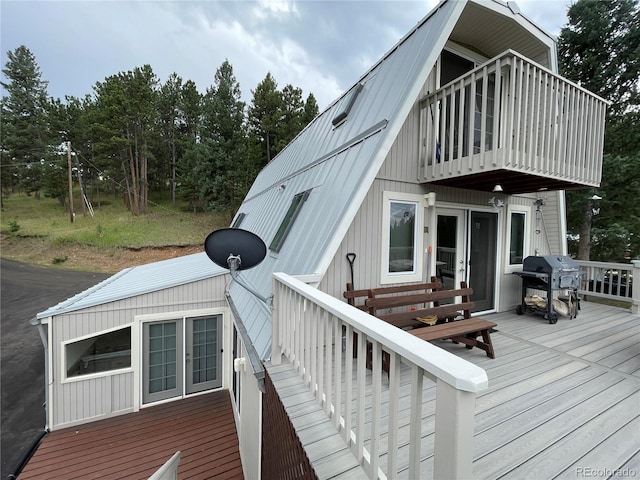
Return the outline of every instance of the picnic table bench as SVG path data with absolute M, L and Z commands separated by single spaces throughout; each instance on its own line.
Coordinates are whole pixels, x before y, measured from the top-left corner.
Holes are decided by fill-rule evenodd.
M 470 313 L 474 305 L 470 298 L 474 291 L 461 281 L 461 289 L 441 290 L 441 283 L 432 278 L 432 282 L 428 283 L 363 290 L 350 290 L 348 285 L 344 295 L 351 304 L 373 315 L 426 341 L 449 340 L 466 345 L 469 349 L 475 347 L 482 349 L 489 358 L 495 358 L 495 353 L 489 332 L 497 325 L 495 323 L 478 317 L 471 317 Z M 355 298 L 364 298 L 362 305 L 355 305 Z M 458 296 L 461 302 L 455 303 Z

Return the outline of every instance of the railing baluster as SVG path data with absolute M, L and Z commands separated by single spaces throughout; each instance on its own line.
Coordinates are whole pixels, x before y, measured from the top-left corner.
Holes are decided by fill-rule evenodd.
M 411 372 L 411 401 L 409 447 L 409 478 L 414 479 L 420 478 L 421 441 L 422 409 L 422 397 L 424 373 L 417 365 L 412 365 Z
M 358 334 L 358 341 L 357 366 L 357 388 L 358 388 L 356 400 L 357 405 L 356 416 L 356 459 L 362 464 L 364 464 L 364 445 L 365 411 L 365 397 L 366 375 L 366 362 L 367 356 L 366 339 L 364 334 Z
M 493 112 L 493 128 L 491 140 L 492 144 L 491 146 L 492 152 L 492 165 L 494 166 L 498 165 L 498 159 L 497 157 L 499 149 L 502 145 L 500 143 L 500 109 L 502 97 L 501 91 L 502 89 L 502 72 L 501 59 L 497 58 L 495 66 L 494 97 Z
M 372 389 L 371 442 L 370 451 L 372 478 L 376 478 L 378 474 L 380 447 L 379 443 L 380 439 L 381 431 L 380 427 L 381 413 L 382 355 L 381 345 L 377 341 L 373 341 L 372 350 Z
M 388 448 L 387 477 L 391 479 L 396 478 L 397 474 L 398 466 L 397 449 L 398 451 L 398 434 L 399 424 L 398 420 L 399 398 L 401 366 L 400 357 L 396 352 L 390 352 L 389 381 L 389 407 Z
M 351 445 L 352 416 L 353 386 L 353 363 L 354 351 L 353 347 L 354 343 L 354 330 L 352 326 L 348 324 L 346 326 L 346 339 L 345 362 L 345 394 L 344 419 L 344 428 L 342 435 L 344 440 L 347 445 Z
M 332 333 L 334 325 L 334 321 L 333 316 L 328 312 L 326 316 L 325 335 L 325 387 L 324 385 L 325 398 L 324 409 L 327 416 L 331 419 L 331 408 L 333 384 L 332 379 L 332 350 L 333 346 L 332 337 Z
M 324 335 L 328 313 L 326 310 L 322 310 L 322 312 L 318 319 L 317 327 L 318 347 L 317 353 L 318 371 L 318 389 L 316 397 L 319 404 L 322 405 L 324 400 L 325 378 L 324 360 L 326 347 L 325 334 Z
M 334 417 L 333 421 L 335 428 L 339 431 L 341 427 L 341 420 L 342 414 L 341 410 L 342 402 L 342 344 L 343 339 L 342 332 L 342 324 L 337 317 L 333 316 L 334 332 L 334 379 L 332 383 L 335 385 L 335 390 L 333 399 Z

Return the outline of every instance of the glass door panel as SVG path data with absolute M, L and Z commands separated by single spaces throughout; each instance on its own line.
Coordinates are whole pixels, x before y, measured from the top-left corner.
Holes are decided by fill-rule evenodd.
M 474 311 L 483 311 L 495 309 L 495 291 L 496 275 L 498 214 L 493 212 L 471 211 L 470 216 L 470 222 L 469 229 L 470 233 L 469 264 L 469 285 L 473 290 L 472 299 L 474 303 Z
M 221 346 L 221 315 L 193 318 L 186 318 L 187 336 L 185 361 L 186 371 L 186 393 L 188 394 L 219 387 L 221 386 L 220 358 Z
M 145 323 L 143 329 L 143 386 L 143 403 L 153 402 L 182 395 L 182 387 L 183 383 L 182 376 L 182 320 L 172 320 L 160 322 Z
M 461 281 L 465 280 L 465 254 L 464 250 L 465 242 L 465 221 L 464 223 L 465 213 L 463 210 L 448 209 L 437 209 L 436 257 L 436 274 L 445 289 L 450 289 L 459 288 Z

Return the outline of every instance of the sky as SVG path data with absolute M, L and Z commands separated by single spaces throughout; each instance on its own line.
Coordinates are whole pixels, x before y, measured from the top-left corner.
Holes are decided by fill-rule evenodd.
M 81 98 L 93 92 L 93 86 L 108 77 L 149 63 L 162 84 L 174 72 L 184 80 L 193 80 L 201 93 L 214 84 L 215 71 L 227 59 L 231 64 L 245 102 L 250 103 L 253 91 L 270 71 L 280 89 L 289 84 L 302 89 L 303 99 L 313 92 L 321 111 L 351 86 L 380 58 L 388 51 L 436 5 L 436 0 L 283 0 L 237 1 L 189 0 L 90 1 L 66 0 L 62 1 L 0 0 L 0 44 L 2 69 L 7 65 L 7 53 L 23 44 L 34 54 L 51 97 L 63 99 L 68 95 Z M 517 0 L 517 4 L 524 15 L 555 37 L 566 23 L 566 12 L 571 0 Z

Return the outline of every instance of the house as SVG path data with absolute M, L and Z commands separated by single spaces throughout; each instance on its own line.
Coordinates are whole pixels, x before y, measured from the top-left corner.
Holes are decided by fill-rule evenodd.
M 465 279 L 474 290 L 475 310 L 485 313 L 512 310 L 520 301 L 520 281 L 512 273 L 522 268 L 523 258 L 533 254 L 566 254 L 565 189 L 599 185 L 601 168 L 606 102 L 558 75 L 555 39 L 524 17 L 513 2 L 494 0 L 443 0 L 339 98 L 319 115 L 258 175 L 231 225 L 257 234 L 269 248 L 265 260 L 240 274 L 244 283 L 265 299 L 273 294 L 279 316 L 290 305 L 276 295 L 274 272 L 282 272 L 337 300 L 349 281 L 359 288 L 419 282 L 436 274 L 449 288 Z M 272 356 L 272 314 L 267 303 L 230 278 L 228 271 L 215 265 L 203 253 L 125 270 L 96 286 L 44 312 L 32 321 L 42 331 L 47 359 L 47 429 L 56 430 L 140 410 L 153 405 L 218 389 L 231 390 L 245 477 L 259 479 L 262 443 L 259 433 L 264 419 L 265 364 Z

